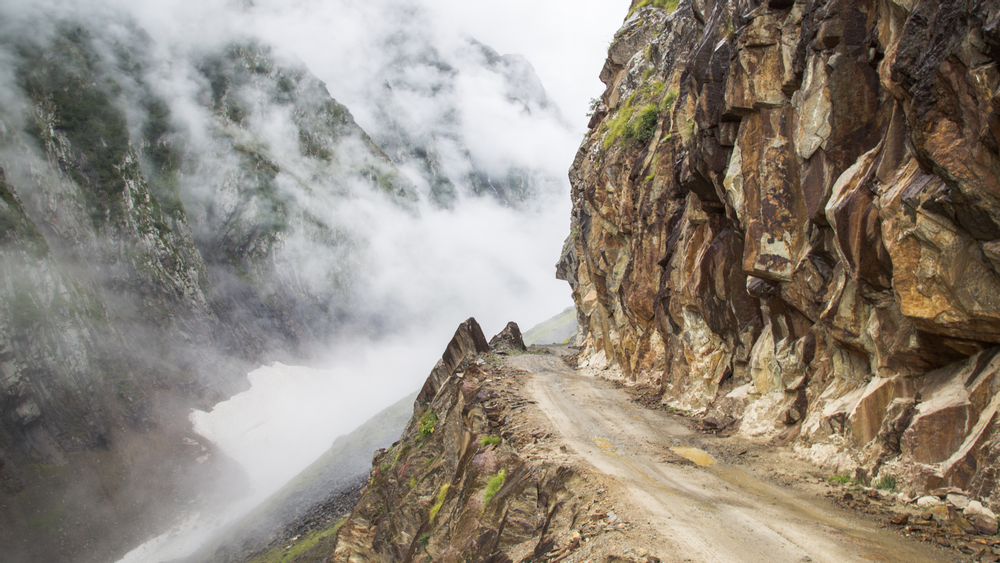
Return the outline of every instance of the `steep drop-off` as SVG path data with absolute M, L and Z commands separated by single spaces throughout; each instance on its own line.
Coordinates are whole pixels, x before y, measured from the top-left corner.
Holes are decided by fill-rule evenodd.
M 625 380 L 657 384 L 666 405 L 712 417 L 720 425 L 737 425 L 743 435 L 777 439 L 832 471 L 854 470 L 861 479 L 890 476 L 911 492 L 952 485 L 997 503 L 996 475 L 1000 438 L 996 433 L 1000 378 L 1000 135 L 998 2 L 788 0 L 686 1 L 636 1 L 611 46 L 601 77 L 608 89 L 596 103 L 589 133 L 572 166 L 573 229 L 557 271 L 571 284 L 581 320 L 584 364 L 618 371 Z
M 104 560 L 178 511 L 202 489 L 215 487 L 216 463 L 192 470 L 198 455 L 181 440 L 198 441 L 186 419 L 191 406 L 206 409 L 246 385 L 245 372 L 271 357 L 307 358 L 334 333 L 348 313 L 346 285 L 351 273 L 331 271 L 322 284 L 289 270 L 300 241 L 307 240 L 327 257 L 318 267 L 350 265 L 351 240 L 311 211 L 351 184 L 388 192 L 404 206 L 410 189 L 396 169 L 317 79 L 301 68 L 275 62 L 266 47 L 248 43 L 205 54 L 197 67 L 210 137 L 195 141 L 179 124 L 143 69 L 155 66 L 148 38 L 132 27 L 110 40 L 72 22 L 61 22 L 51 34 L 15 35 L 5 47 L 3 70 L 16 78 L 5 94 L 15 101 L 0 113 L 0 184 L 2 188 L 0 266 L 0 467 L 3 487 L 3 543 L 10 558 Z M 281 139 L 269 136 L 264 123 L 270 115 L 287 113 L 300 141 L 296 155 L 282 154 Z M 335 177 L 319 195 L 292 191 L 287 185 L 307 174 Z M 60 535 L 61 543 L 40 539 Z
M 0 6 L 0 302 L 0 545 L 9 560 L 108 561 L 161 530 L 179 515 L 215 497 L 241 493 L 238 469 L 189 427 L 190 408 L 207 409 L 246 386 L 246 372 L 275 359 L 297 364 L 314 360 L 342 337 L 377 337 L 406 328 L 412 314 L 397 296 L 376 295 L 368 278 L 380 259 L 353 217 L 360 206 L 390 226 L 397 215 L 418 219 L 420 198 L 440 206 L 482 193 L 509 205 L 530 200 L 544 173 L 528 170 L 516 185 L 490 191 L 469 180 L 490 174 L 472 165 L 435 172 L 453 187 L 444 199 L 420 184 L 426 180 L 397 166 L 418 166 L 398 155 L 395 164 L 308 68 L 247 36 L 188 45 L 181 34 L 160 46 L 126 13 L 98 5 L 93 12 Z M 477 63 L 513 92 L 523 82 L 532 95 L 546 97 L 529 65 L 516 66 L 477 43 Z M 421 139 L 421 154 L 431 161 L 442 143 L 433 136 Z M 409 122 L 389 126 L 400 138 L 413 139 L 420 129 Z M 447 151 L 468 152 L 461 137 L 449 139 Z M 428 100 L 430 106 L 456 102 L 443 96 Z

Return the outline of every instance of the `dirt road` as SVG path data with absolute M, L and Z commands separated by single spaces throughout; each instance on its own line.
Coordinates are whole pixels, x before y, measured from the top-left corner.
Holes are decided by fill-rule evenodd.
M 524 389 L 550 421 L 554 436 L 599 471 L 613 477 L 622 485 L 633 514 L 641 515 L 640 527 L 648 534 L 649 550 L 665 561 L 775 563 L 810 561 L 836 563 L 870 561 L 920 563 L 955 561 L 950 553 L 902 538 L 851 512 L 837 508 L 813 490 L 780 486 L 765 479 L 766 467 L 756 470 L 705 457 L 703 451 L 712 452 L 711 438 L 694 434 L 679 418 L 663 411 L 646 409 L 630 402 L 628 396 L 605 380 L 577 372 L 555 355 L 526 354 L 510 358 L 513 365 L 530 373 Z M 666 463 L 672 451 L 707 465 Z M 669 450 L 694 446 L 701 449 Z

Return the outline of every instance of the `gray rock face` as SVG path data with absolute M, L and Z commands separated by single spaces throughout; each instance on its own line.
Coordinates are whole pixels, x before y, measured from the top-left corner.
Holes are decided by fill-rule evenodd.
M 833 470 L 863 468 L 869 476 L 892 475 L 916 493 L 950 485 L 996 501 L 996 388 L 1000 281 L 995 256 L 1000 154 L 992 126 L 997 117 L 998 55 L 994 24 L 1000 8 L 994 1 L 965 4 L 819 1 L 765 2 L 683 0 L 673 13 L 652 6 L 634 9 L 613 43 L 601 78 L 609 86 L 569 175 L 573 184 L 573 230 L 558 271 L 572 285 L 586 340 L 582 361 L 608 357 L 626 379 L 659 384 L 667 404 L 708 415 L 740 417 L 742 433 L 793 442 L 801 454 Z
M 130 49 L 109 61 L 100 40 L 80 28 L 57 32 L 47 44 L 25 43 L 15 68 L 29 113 L 23 133 L 16 125 L 22 116 L 4 114 L 3 156 L 4 251 L 0 255 L 4 297 L 3 372 L 5 451 L 15 447 L 17 429 L 41 423 L 70 451 L 108 439 L 111 425 L 140 428 L 150 423 L 147 400 L 153 384 L 207 402 L 233 391 L 244 367 L 274 353 L 309 355 L 308 346 L 331 335 L 342 296 L 328 288 L 306 287 L 279 266 L 289 260 L 287 245 L 307 236 L 332 255 L 343 253 L 335 228 L 310 212 L 320 198 L 297 195 L 282 184 L 302 168 L 387 191 L 404 205 L 412 189 L 386 157 L 305 69 L 279 65 L 260 45 L 235 46 L 205 57 L 198 67 L 208 85 L 203 97 L 214 134 L 200 154 L 187 147 L 168 110 L 140 74 L 115 70 L 145 55 L 141 34 L 132 35 Z M 297 131 L 299 154 L 283 162 L 260 129 L 262 120 L 273 112 L 288 112 Z M 105 84 L 128 81 L 136 92 L 118 91 Z M 131 104 L 143 106 L 130 124 Z M 66 430 L 85 421 L 79 433 Z
M 404 210 L 416 198 L 413 187 L 317 79 L 300 66 L 276 61 L 266 47 L 248 42 L 182 62 L 198 75 L 201 131 L 186 130 L 143 70 L 157 67 L 144 33 L 128 26 L 109 37 L 68 22 L 32 37 L 15 34 L 2 47 L 0 71 L 17 79 L 3 92 L 16 101 L 0 110 L 0 397 L 0 490 L 5 494 L 2 541 L 13 559 L 61 561 L 68 547 L 81 560 L 112 558 L 151 530 L 144 528 L 199 494 L 182 479 L 142 469 L 160 439 L 171 445 L 154 454 L 171 459 L 149 464 L 171 475 L 173 464 L 195 463 L 195 456 L 177 455 L 170 449 L 191 433 L 186 417 L 191 407 L 206 409 L 245 386 L 248 368 L 276 358 L 308 358 L 349 323 L 370 331 L 377 312 L 352 306 L 358 259 L 355 239 L 324 212 L 352 193 L 380 194 Z M 35 513 L 79 513 L 63 544 L 39 539 L 52 530 L 28 526 Z M 66 467 L 104 479 L 88 498 L 81 492 L 97 483 L 53 478 Z M 270 124 L 277 115 L 292 129 L 276 135 Z M 50 508 L 42 498 L 66 498 L 66 508 Z M 294 268 L 306 252 L 311 256 L 309 273 Z M 104 540 L 108 528 L 116 529 L 113 539 Z

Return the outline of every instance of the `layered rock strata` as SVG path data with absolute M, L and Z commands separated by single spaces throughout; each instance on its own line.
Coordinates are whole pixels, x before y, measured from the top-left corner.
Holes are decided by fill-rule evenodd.
M 665 404 L 738 424 L 745 435 L 778 438 L 834 471 L 855 470 L 862 479 L 891 476 L 913 492 L 952 485 L 996 503 L 998 385 L 1000 325 L 1000 3 L 868 0 L 682 0 L 674 11 L 656 6 L 670 3 L 636 1 L 611 46 L 601 77 L 606 86 L 572 168 L 573 227 L 558 273 L 571 284 L 582 327 L 583 363 L 618 370 L 626 380 L 659 384 Z
M 554 533 L 567 529 L 593 501 L 573 491 L 581 477 L 571 468 L 546 461 L 525 459 L 518 446 L 521 437 L 510 428 L 512 403 L 518 400 L 509 389 L 508 375 L 483 360 L 483 355 L 491 350 L 474 318 L 460 325 L 443 356 L 432 371 L 416 401 L 414 414 L 399 440 L 391 448 L 375 452 L 370 479 L 350 517 L 339 530 L 336 546 L 328 560 L 339 563 L 431 561 L 452 562 L 467 561 L 504 563 L 525 556 L 540 556 L 554 549 Z M 495 352 L 516 350 L 521 337 L 516 324 L 512 323 L 492 340 Z

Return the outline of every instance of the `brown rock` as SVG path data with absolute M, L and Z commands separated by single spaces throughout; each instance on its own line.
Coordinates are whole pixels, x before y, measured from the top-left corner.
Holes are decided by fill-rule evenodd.
M 619 367 L 625 379 L 655 385 L 668 405 L 695 410 L 713 406 L 741 421 L 739 431 L 802 440 L 805 446 L 841 444 L 847 436 L 870 474 L 878 475 L 887 462 L 912 469 L 897 476 L 911 494 L 942 486 L 958 486 L 998 503 L 1000 444 L 994 398 L 1000 391 L 991 346 L 1000 342 L 1000 80 L 997 64 L 1000 31 L 984 14 L 959 3 L 832 1 L 819 8 L 792 0 L 770 1 L 752 9 L 724 0 L 713 11 L 679 10 L 668 17 L 653 8 L 630 20 L 612 46 L 604 73 L 606 114 L 596 118 L 571 170 L 574 234 L 564 253 L 560 275 L 570 281 L 581 318 L 581 362 L 594 367 Z M 609 137 L 624 102 L 640 100 L 655 88 L 664 92 L 656 140 L 641 148 Z
M 430 402 L 434 398 L 446 379 L 460 369 L 465 362 L 479 354 L 489 352 L 489 346 L 477 321 L 471 317 L 460 325 L 445 350 L 440 363 L 432 370 L 417 398 L 417 402 Z
M 864 393 L 849 416 L 851 421 L 854 437 L 861 444 L 866 444 L 875 438 L 879 433 L 887 416 L 888 406 L 896 400 L 913 396 L 915 392 L 912 381 L 902 378 L 887 380 L 875 376 L 869 384 Z
M 969 485 L 979 468 L 987 466 L 990 431 L 1000 406 L 1000 396 L 983 391 L 996 389 L 997 374 L 1000 369 L 1000 357 L 993 351 L 975 356 L 972 360 L 937 372 L 928 377 L 920 391 L 925 400 L 917 406 L 913 422 L 901 439 L 902 450 L 920 463 L 939 464 L 935 479 L 928 479 L 927 484 L 936 487 L 935 482 L 964 489 Z M 946 494 L 951 489 L 941 489 Z
M 489 348 L 495 352 L 521 352 L 527 349 L 523 341 L 522 336 L 517 323 L 510 321 L 503 330 L 492 338 L 489 343 Z
M 998 526 L 997 519 L 982 515 L 977 514 L 966 518 L 968 521 L 978 534 L 993 536 L 997 534 L 998 530 Z
M 765 110 L 749 118 L 741 131 L 739 144 L 741 149 L 745 200 L 743 216 L 747 236 L 744 257 L 744 271 L 750 275 L 778 281 L 790 281 L 795 266 L 798 262 L 807 241 L 805 229 L 808 216 L 799 186 L 799 166 L 791 139 L 791 108 L 787 107 L 779 110 Z
M 838 251 L 853 280 L 857 282 L 863 281 L 878 289 L 890 289 L 893 272 L 893 266 L 882 242 L 881 220 L 873 205 L 875 197 L 867 185 L 872 181 L 875 171 L 876 152 L 870 151 L 863 156 L 837 180 L 826 208 L 826 217 L 835 232 Z
M 956 487 L 941 487 L 943 488 L 938 488 L 931 491 L 930 494 L 939 498 L 943 500 L 947 498 L 948 495 L 957 494 L 959 495 L 964 493 L 962 490 Z
M 991 266 L 985 263 L 980 245 L 968 233 L 945 216 L 933 211 L 935 203 L 947 198 L 944 181 L 921 172 L 915 162 L 911 162 L 895 185 L 882 196 L 883 237 L 893 265 L 893 286 L 899 299 L 902 312 L 922 330 L 951 337 L 1000 342 L 1000 280 Z

